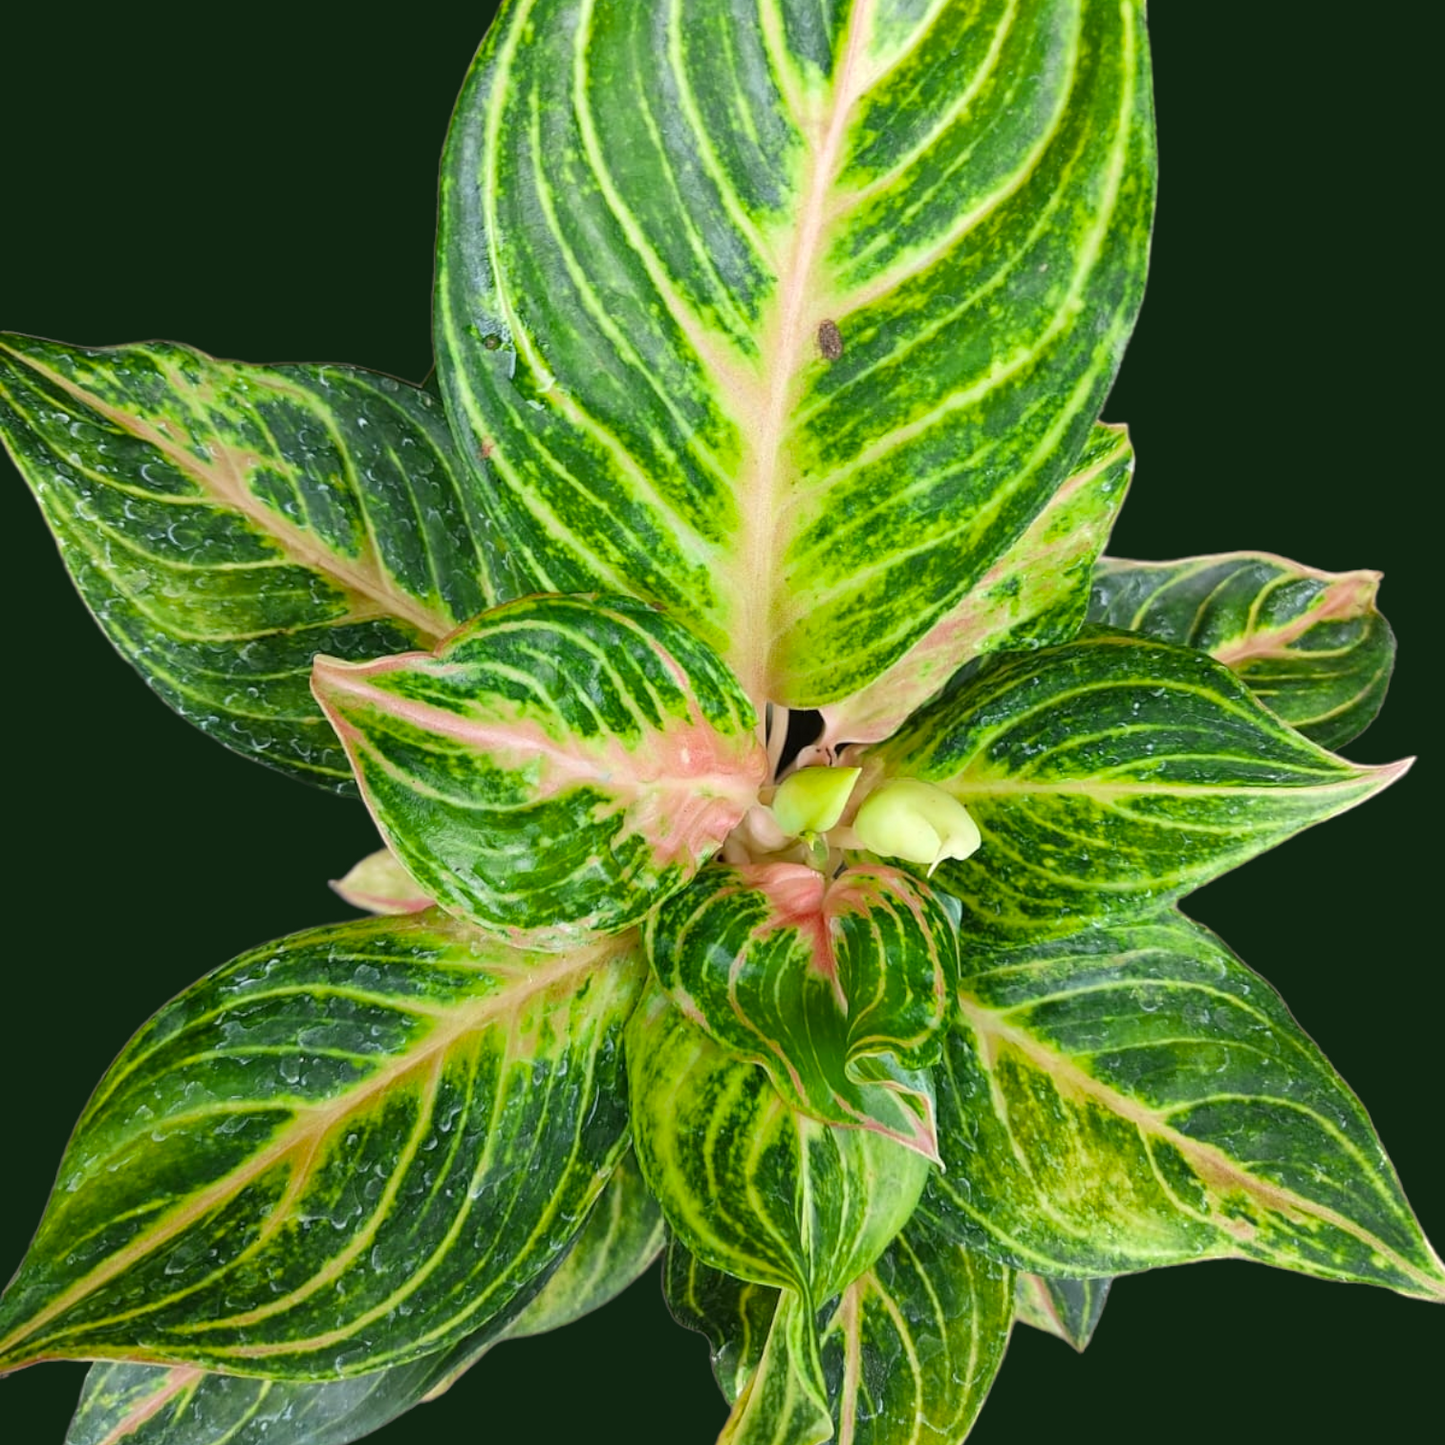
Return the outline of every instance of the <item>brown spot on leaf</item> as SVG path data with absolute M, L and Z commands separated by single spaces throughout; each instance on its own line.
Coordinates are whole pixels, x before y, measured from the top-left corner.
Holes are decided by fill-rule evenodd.
M 837 324 L 831 320 L 825 320 L 819 325 L 817 333 L 817 344 L 822 357 L 829 362 L 835 361 L 843 355 L 843 341 Z
M 485 461 L 493 452 L 495 448 L 495 444 L 493 440 L 489 438 L 484 438 L 478 452 L 480 458 Z

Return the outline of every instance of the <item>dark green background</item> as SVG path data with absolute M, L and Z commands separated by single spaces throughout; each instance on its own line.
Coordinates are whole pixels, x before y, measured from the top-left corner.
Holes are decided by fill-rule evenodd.
M 1426 145 L 1426 38 L 1359 24 L 1325 30 L 1314 7 L 1156 4 L 1154 19 L 1162 174 L 1153 279 L 1138 334 L 1105 415 L 1130 422 L 1141 462 L 1113 551 L 1153 559 L 1252 545 L 1332 570 L 1371 565 L 1388 574 L 1382 600 L 1401 637 L 1401 662 L 1384 717 L 1350 752 L 1373 763 L 1432 748 L 1439 728 L 1427 702 L 1439 665 L 1435 499 L 1440 484 L 1424 355 L 1434 297 L 1422 210 L 1437 157 Z M 401 6 L 385 25 L 332 5 L 211 9 L 155 4 L 47 9 L 45 23 L 7 21 L 0 327 L 99 345 L 162 336 L 243 360 L 348 360 L 417 380 L 427 368 L 435 170 L 448 112 L 490 6 Z M 203 971 L 261 940 L 345 915 L 324 884 L 375 844 L 363 810 L 231 756 L 174 718 L 113 654 L 70 591 L 36 511 L 5 464 L 3 498 L 11 642 L 7 655 L 9 907 L 0 1079 L 6 1135 L 0 1277 L 17 1261 L 39 1214 L 68 1129 L 108 1061 L 149 1012 Z M 990 1445 L 1083 1428 L 1122 1440 L 1378 1439 L 1437 1411 L 1445 1310 L 1364 1288 L 1327 1285 L 1251 1266 L 1219 1263 L 1122 1281 L 1087 1357 L 1021 1329 L 973 1442 Z M 1445 994 L 1434 916 L 1439 897 L 1439 760 L 1429 756 L 1401 786 L 1204 891 L 1190 908 L 1272 981 L 1370 1108 L 1428 1232 L 1445 1246 L 1440 1040 Z M 554 1445 L 598 1436 L 650 1445 L 709 1445 L 723 1417 L 700 1340 L 670 1325 L 651 1276 L 610 1309 L 557 1336 L 503 1348 L 445 1398 L 372 1437 L 386 1444 L 446 1440 Z M 30 1369 L 0 1385 L 0 1435 L 59 1445 L 84 1367 Z

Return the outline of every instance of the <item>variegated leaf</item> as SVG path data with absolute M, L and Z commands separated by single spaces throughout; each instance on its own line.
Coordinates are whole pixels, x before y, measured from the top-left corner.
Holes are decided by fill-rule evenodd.
M 717 1445 L 821 1445 L 834 1437 L 835 1432 L 820 1352 L 819 1329 L 806 1296 L 791 1288 L 777 1290 L 777 1302 L 756 1369 L 746 1380 L 718 1437 Z
M 426 1399 L 434 1398 L 499 1342 L 560 1327 L 607 1302 L 628 1285 L 655 1259 L 663 1244 L 661 1217 L 629 1155 L 624 1157 L 561 1263 L 536 1293 L 519 1297 L 512 1308 L 452 1348 L 391 1369 L 347 1379 L 318 1383 L 221 1375 L 190 1367 L 149 1366 L 126 1363 L 98 1364 L 89 1372 L 65 1445 L 350 1445 Z
M 1200 652 L 1095 628 L 1075 643 L 1037 653 L 995 657 L 961 675 L 888 741 L 860 753 L 865 770 L 853 795 L 858 799 L 883 778 L 908 775 L 938 785 L 964 803 L 981 831 L 983 844 L 967 861 L 946 861 L 935 876 L 964 906 L 963 932 L 1003 935 L 1069 931 L 1083 921 L 1139 916 L 1217 876 L 1304 828 L 1360 803 L 1401 775 L 1409 763 L 1360 767 L 1322 750 L 1276 719 L 1229 670 Z
M 714 1375 L 727 1402 L 733 1406 L 759 1364 L 781 1293 L 776 1287 L 745 1280 L 705 1264 L 675 1237 L 670 1235 L 664 1257 L 663 1288 L 668 1307 L 679 1324 L 704 1335 L 709 1344 Z
M 1365 1112 L 1267 983 L 1245 967 L 1210 933 L 1175 914 L 1129 925 L 1091 926 L 1071 936 L 1010 947 L 979 941 L 969 951 L 960 998 L 961 1018 L 938 1077 L 941 1145 L 948 1173 L 934 1175 L 921 1207 L 957 1238 L 1030 1271 L 1067 1277 L 1112 1274 L 1214 1257 L 1246 1258 L 1328 1278 L 1379 1284 L 1419 1297 L 1445 1300 L 1445 1268 L 1424 1238 Z
M 384 847 L 361 859 L 342 879 L 332 880 L 331 886 L 338 895 L 355 908 L 377 914 L 403 914 L 423 911 L 434 905 L 434 900 L 425 896 L 392 851 Z
M 725 656 L 753 700 L 814 707 L 850 695 L 879 675 L 981 583 L 1070 474 L 1113 378 L 1141 296 L 1154 184 L 1147 42 L 1139 0 L 1043 0 L 1036 4 L 847 0 L 821 7 L 790 0 L 679 0 L 673 4 L 598 5 L 589 0 L 510 0 L 482 46 L 457 106 L 443 162 L 436 309 L 438 370 L 451 419 L 504 539 L 537 590 L 634 592 L 668 606 Z
M 428 394 L 388 377 L 340 366 L 249 366 L 218 361 L 170 342 L 91 350 L 18 336 L 0 337 L 0 433 L 34 491 L 79 591 L 114 645 L 173 708 L 227 746 L 298 776 L 344 791 L 352 786 L 345 756 L 307 689 L 313 655 L 322 652 L 358 660 L 431 643 L 513 590 L 504 583 L 469 476 L 458 466 L 440 405 Z
M 206 977 L 159 1013 L 122 1052 L 79 1121 L 34 1244 L 0 1305 L 0 1368 L 51 1358 L 129 1358 L 304 1380 L 359 1375 L 450 1347 L 502 1312 L 565 1251 L 625 1145 L 626 1107 L 619 1052 L 622 1025 L 636 1002 L 643 966 L 632 937 L 543 958 L 521 955 L 434 911 L 315 930 L 254 951 Z
M 1087 1347 L 1102 1315 L 1112 1281 L 1109 1277 L 1076 1279 L 1021 1273 L 1016 1276 L 1015 1317 L 1018 1321 L 1062 1339 L 1080 1353 Z
M 948 1238 L 917 1214 L 870 1268 L 820 1310 L 821 1364 L 832 1437 L 841 1445 L 960 1445 L 970 1431 L 1004 1356 L 1014 1312 L 1014 1271 Z M 680 1322 L 705 1334 L 713 1350 L 714 1366 L 730 1404 L 742 1400 L 739 1417 L 752 1401 L 743 1394 L 762 1363 L 775 1310 L 790 1294 L 747 1284 L 702 1263 L 673 1241 L 665 1277 L 670 1305 Z M 759 1418 L 753 1439 L 798 1445 L 809 1435 L 790 1429 L 789 1411 L 775 1411 L 771 1431 Z M 781 1395 L 786 1383 L 775 1369 L 774 1392 Z
M 1339 748 L 1364 731 L 1381 708 L 1394 664 L 1395 644 L 1392 629 L 1374 605 L 1381 575 L 1367 570 L 1331 575 L 1271 554 L 1242 552 L 1155 563 L 1104 558 L 1095 571 L 1090 618 L 1205 651 L 1232 668 L 1274 712 L 1321 746 Z
M 653 986 L 628 1025 L 627 1051 L 634 1146 L 641 1169 L 674 1234 L 706 1263 L 742 1278 L 793 1289 L 815 1303 L 827 1299 L 870 1264 L 911 1214 L 930 1167 L 919 1154 L 873 1131 L 823 1124 L 793 1109 L 775 1089 L 764 1070 L 726 1052 Z
M 1010 1268 L 952 1241 L 917 1214 L 872 1267 L 842 1291 L 823 1330 L 822 1358 L 839 1445 L 962 1445 L 982 1407 L 1006 1352 L 1014 1313 L 1014 1278 Z
M 314 688 L 345 746 L 379 828 L 422 892 L 450 910 L 529 948 L 565 949 L 594 935 L 627 929 L 688 880 L 755 801 L 768 766 L 750 703 L 708 647 L 650 605 L 629 598 L 531 597 L 485 613 L 449 638 L 435 655 L 413 653 L 357 665 L 319 658 Z
M 763 1066 L 787 1103 L 820 1120 L 877 1130 L 934 1160 L 937 1156 L 932 1088 L 927 1069 L 939 1056 L 957 974 L 957 935 L 953 916 L 928 885 L 879 863 L 850 869 L 831 879 L 805 864 L 708 866 L 649 917 L 644 940 L 656 977 L 683 1013 L 735 1056 Z
M 1030 650 L 1073 640 L 1085 619 L 1095 564 L 1107 540 L 1132 476 L 1134 458 L 1125 427 L 1098 423 L 1074 469 L 1019 538 L 993 564 L 980 580 L 882 675 L 859 692 L 823 708 L 822 746 L 873 741 L 890 735 L 964 664 L 989 652 Z

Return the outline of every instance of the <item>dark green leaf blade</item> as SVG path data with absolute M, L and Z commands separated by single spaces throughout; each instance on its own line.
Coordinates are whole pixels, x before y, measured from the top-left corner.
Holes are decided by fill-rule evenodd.
M 644 929 L 645 946 L 656 976 L 675 1004 L 733 1055 L 764 1067 L 787 1103 L 823 1121 L 877 1130 L 930 1158 L 937 1159 L 932 1089 L 926 1070 L 939 1056 L 957 974 L 957 932 L 947 908 L 928 886 L 886 865 L 853 866 L 831 879 L 800 863 L 711 866 L 656 910 Z
M 969 1432 L 1004 1357 L 1014 1314 L 1014 1271 L 949 1238 L 916 1214 L 870 1268 L 820 1309 L 821 1368 L 835 1439 L 842 1445 L 959 1445 Z M 789 1293 L 746 1283 L 701 1263 L 675 1240 L 670 1243 L 665 1279 L 669 1302 L 679 1322 L 708 1336 L 716 1374 L 730 1404 L 739 1401 L 762 1363 L 775 1311 Z M 791 1442 L 804 1437 L 788 1431 L 786 1413 L 771 1435 L 760 1430 L 760 1438 Z
M 882 675 L 863 689 L 822 709 L 824 728 L 820 743 L 826 746 L 881 740 L 893 733 L 915 711 L 942 688 L 962 665 L 990 652 L 1028 650 L 1072 641 L 1086 619 L 1095 564 L 1107 541 L 1133 472 L 1134 456 L 1124 426 L 1097 424 L 1073 470 L 1019 538 L 1000 555 L 983 577 Z
M 1014 1315 L 1014 1271 L 946 1237 L 924 1218 L 916 1214 L 869 1271 L 851 1283 L 834 1305 L 823 1335 L 822 1360 L 840 1445 L 962 1445 L 982 1407 L 1005 1355 Z
M 937 1074 L 941 1144 L 948 1173 L 935 1175 L 921 1206 L 954 1236 L 1027 1270 L 1066 1277 L 1113 1274 L 1208 1258 L 1252 1259 L 1321 1277 L 1384 1285 L 1406 1294 L 1445 1301 L 1445 1269 L 1421 1233 L 1367 1114 L 1267 983 L 1243 965 L 1211 934 L 1175 913 L 1157 919 L 1012 946 L 979 942 L 968 952 L 959 1025 Z
M 823 1124 L 791 1108 L 758 1066 L 732 1057 L 668 1000 L 654 983 L 628 1025 L 627 1047 L 633 1138 L 638 1162 L 672 1232 L 704 1262 L 747 1280 L 788 1288 L 815 1302 L 829 1298 L 872 1262 L 912 1212 L 930 1167 L 919 1154 L 874 1131 Z
M 437 369 L 452 421 L 503 535 L 536 590 L 636 592 L 675 610 L 726 657 L 752 698 L 809 707 L 844 698 L 877 677 L 978 584 L 1068 477 L 1107 393 L 1141 297 L 1153 196 L 1152 112 L 1142 3 L 1101 0 L 899 6 L 857 0 L 828 7 L 691 0 L 675 5 L 580 6 L 573 0 L 512 0 L 483 44 L 456 109 L 443 164 L 436 301 Z
M 630 937 L 545 958 L 519 954 L 436 912 L 315 929 L 248 954 L 209 975 L 160 1012 L 127 1046 L 81 1117 L 33 1246 L 0 1305 L 0 1361 L 7 1367 L 49 1358 L 132 1358 L 297 1379 L 360 1375 L 447 1348 L 502 1313 L 561 1257 L 625 1148 L 626 1105 L 619 1053 L 621 1029 L 637 998 L 644 966 Z
M 663 1243 L 662 1219 L 630 1157 L 625 1155 L 566 1255 L 541 1288 L 455 1347 L 388 1370 L 337 1381 L 314 1383 L 220 1375 L 190 1367 L 147 1366 L 128 1363 L 98 1364 L 90 1370 L 65 1445 L 350 1445 L 421 1402 L 435 1397 L 501 1341 L 557 1328 L 606 1303 L 636 1278 L 659 1253 Z
M 1069 931 L 1085 921 L 1124 918 L 1149 912 L 1307 827 L 1365 800 L 1400 776 L 1410 764 L 1358 766 L 1322 750 L 1276 719 L 1229 670 L 1201 653 L 1129 634 L 1090 629 L 1078 642 L 1038 653 L 998 656 L 963 674 L 885 743 L 858 753 L 865 770 L 854 798 L 886 778 L 906 775 L 938 785 L 964 803 L 982 832 L 983 844 L 966 862 L 945 861 L 935 876 L 964 906 L 963 932 L 1008 936 Z
M 219 361 L 170 342 L 91 350 L 9 334 L 0 338 L 0 434 L 36 495 L 74 581 L 112 643 L 170 706 L 228 747 L 326 787 L 350 790 L 347 761 L 308 690 L 311 659 L 320 652 L 358 660 L 427 644 L 511 592 L 435 399 L 389 377 L 337 365 L 251 366 Z
M 344 745 L 379 829 L 426 897 L 525 948 L 558 949 L 630 927 L 690 878 L 754 803 L 768 768 L 751 704 L 711 649 L 650 605 L 627 597 L 526 597 L 483 614 L 452 635 L 435 655 L 415 653 L 356 664 L 318 659 L 314 689 Z
M 1381 576 L 1368 570 L 1330 575 L 1267 553 L 1240 552 L 1154 563 L 1104 557 L 1096 570 L 1090 607 L 1090 619 L 1205 651 L 1232 668 L 1275 713 L 1321 746 L 1337 749 L 1363 732 L 1377 715 L 1388 688 L 1395 657 L 1395 636 L 1374 602 Z
M 670 1235 L 664 1257 L 663 1286 L 668 1307 L 679 1324 L 704 1335 L 710 1345 L 713 1373 L 728 1404 L 734 1404 L 759 1365 L 778 1303 L 780 1289 L 741 1279 L 704 1263 L 675 1237 Z
M 1081 1353 L 1090 1341 L 1102 1315 L 1112 1281 L 1110 1277 L 1075 1279 L 1021 1273 L 1016 1276 L 1015 1317 L 1018 1321 L 1062 1339 Z

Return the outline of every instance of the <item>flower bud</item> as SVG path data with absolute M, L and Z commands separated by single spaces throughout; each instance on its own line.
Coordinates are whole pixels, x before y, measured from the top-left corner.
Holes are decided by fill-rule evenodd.
M 884 783 L 863 800 L 853 824 L 853 831 L 868 850 L 878 855 L 927 865 L 930 875 L 943 859 L 966 859 L 980 846 L 981 836 L 975 823 L 959 800 L 935 785 L 912 779 L 896 779 Z
M 818 767 L 803 768 L 791 774 L 778 786 L 772 802 L 773 815 L 782 830 L 792 836 L 824 833 L 836 825 L 848 801 L 861 769 L 856 767 Z

